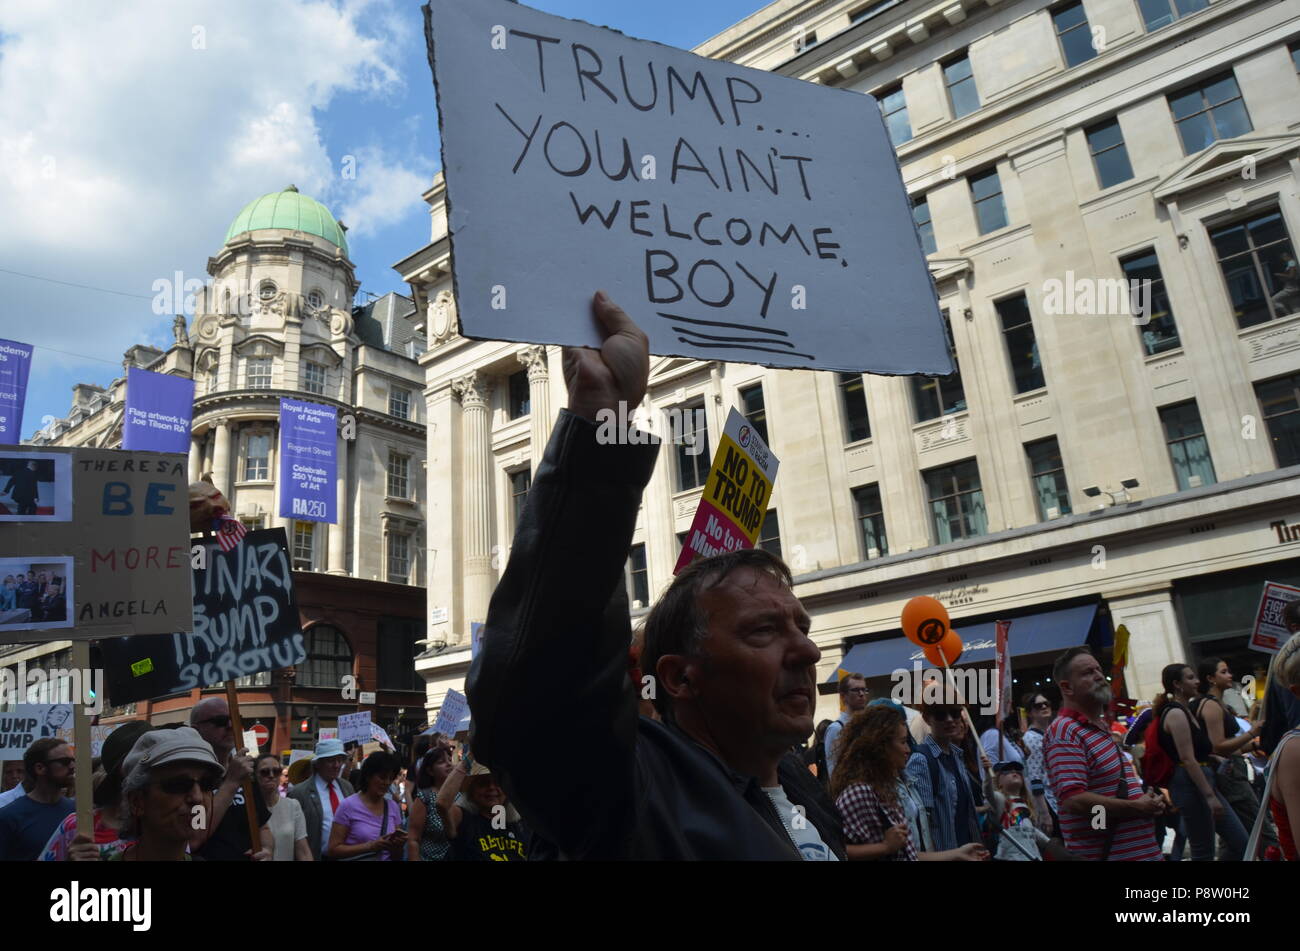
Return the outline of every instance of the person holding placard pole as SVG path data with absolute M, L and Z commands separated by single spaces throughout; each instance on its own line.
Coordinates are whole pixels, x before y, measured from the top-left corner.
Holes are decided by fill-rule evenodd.
M 226 697 L 207 697 L 195 705 L 191 712 L 190 723 L 210 745 L 226 773 L 214 798 L 207 839 L 197 852 L 209 861 L 236 861 L 244 857 L 255 857 L 264 852 L 269 856 L 275 848 L 269 827 L 270 812 L 258 789 L 251 782 L 253 763 L 245 749 L 235 750 L 236 724 Z M 233 681 L 227 681 L 228 686 L 233 688 Z

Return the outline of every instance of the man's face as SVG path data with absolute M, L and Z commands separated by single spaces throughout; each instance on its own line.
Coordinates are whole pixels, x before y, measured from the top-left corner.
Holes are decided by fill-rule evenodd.
M 1067 674 L 1067 679 L 1061 682 L 1063 696 L 1073 699 L 1082 709 L 1102 709 L 1110 702 L 1110 688 L 1100 665 L 1095 657 L 1083 653 L 1071 661 Z
M 48 713 L 46 722 L 48 726 L 54 729 L 61 729 L 71 714 L 70 708 L 63 705 L 56 705 L 51 707 Z
M 71 745 L 61 744 L 49 750 L 44 761 L 44 775 L 46 782 L 57 787 L 71 789 L 75 781 L 75 762 Z
M 850 678 L 850 682 L 846 690 L 845 696 L 848 709 L 855 712 L 865 709 L 868 703 L 869 693 L 865 681 L 855 678 Z
M 0 792 L 7 791 L 17 786 L 22 781 L 24 774 L 24 764 L 20 761 L 6 761 L 3 765 L 3 771 L 0 777 Z
M 338 755 L 315 760 L 315 767 L 322 780 L 329 784 L 337 780 L 346 759 L 344 755 Z
M 821 653 L 808 636 L 811 620 L 795 596 L 775 578 L 765 572 L 742 567 L 700 597 L 699 605 L 707 620 L 708 632 L 702 647 L 703 656 L 689 664 L 693 697 L 703 722 L 723 748 L 770 753 L 804 740 L 814 729 L 816 663 Z
M 923 716 L 937 740 L 949 743 L 957 742 L 961 736 L 963 724 L 960 707 L 955 706 L 927 708 Z
M 208 702 L 203 711 L 202 718 L 193 724 L 202 738 L 212 746 L 219 759 L 222 758 L 234 748 L 234 733 L 227 702 L 223 699 L 216 699 Z
M 28 582 L 35 582 L 35 576 L 33 572 L 28 572 L 27 577 Z

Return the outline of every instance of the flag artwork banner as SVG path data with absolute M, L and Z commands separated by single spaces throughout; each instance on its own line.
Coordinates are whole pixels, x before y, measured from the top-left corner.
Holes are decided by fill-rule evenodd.
M 122 426 L 123 449 L 186 454 L 190 451 L 192 414 L 195 386 L 193 380 L 132 367 L 128 369 L 125 407 Z
M 33 351 L 33 346 L 15 341 L 0 338 L 0 445 L 17 445 L 21 440 L 21 429 Z
M 282 398 L 280 404 L 280 517 L 334 524 L 338 521 L 336 488 L 337 478 L 337 408 L 305 401 Z
M 1009 632 L 1011 621 L 996 621 L 996 653 L 999 689 L 1000 693 L 998 719 L 1000 724 L 1012 711 L 1012 678 L 1009 648 Z
M 690 529 L 674 570 L 675 575 L 695 559 L 755 546 L 759 537 L 776 476 L 779 462 L 752 425 L 733 407 L 730 412 Z

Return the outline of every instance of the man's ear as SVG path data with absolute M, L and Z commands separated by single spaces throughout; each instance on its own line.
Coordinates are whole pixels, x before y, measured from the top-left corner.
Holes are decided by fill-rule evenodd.
M 692 679 L 698 672 L 697 666 L 688 658 L 683 655 L 666 654 L 660 657 L 656 665 L 656 674 L 660 688 L 674 701 L 689 699 L 695 696 L 696 688 L 692 683 Z

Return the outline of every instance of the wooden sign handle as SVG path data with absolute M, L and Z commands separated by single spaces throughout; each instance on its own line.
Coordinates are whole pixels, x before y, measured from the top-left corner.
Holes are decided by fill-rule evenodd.
M 253 797 L 253 777 L 251 776 L 243 780 L 242 786 L 249 829 L 251 850 L 254 855 L 261 850 L 260 830 L 256 807 Z M 227 698 L 237 749 L 242 745 L 243 732 L 242 723 L 239 713 L 236 682 L 228 679 L 225 683 Z
M 82 689 L 83 696 L 73 698 L 73 732 L 75 767 L 75 797 L 77 832 L 93 842 L 93 795 L 92 742 L 90 717 L 86 710 L 84 685 Z M 72 644 L 72 666 L 85 676 L 90 670 L 90 642 L 86 640 L 75 640 Z M 103 698 L 96 698 L 98 703 Z

